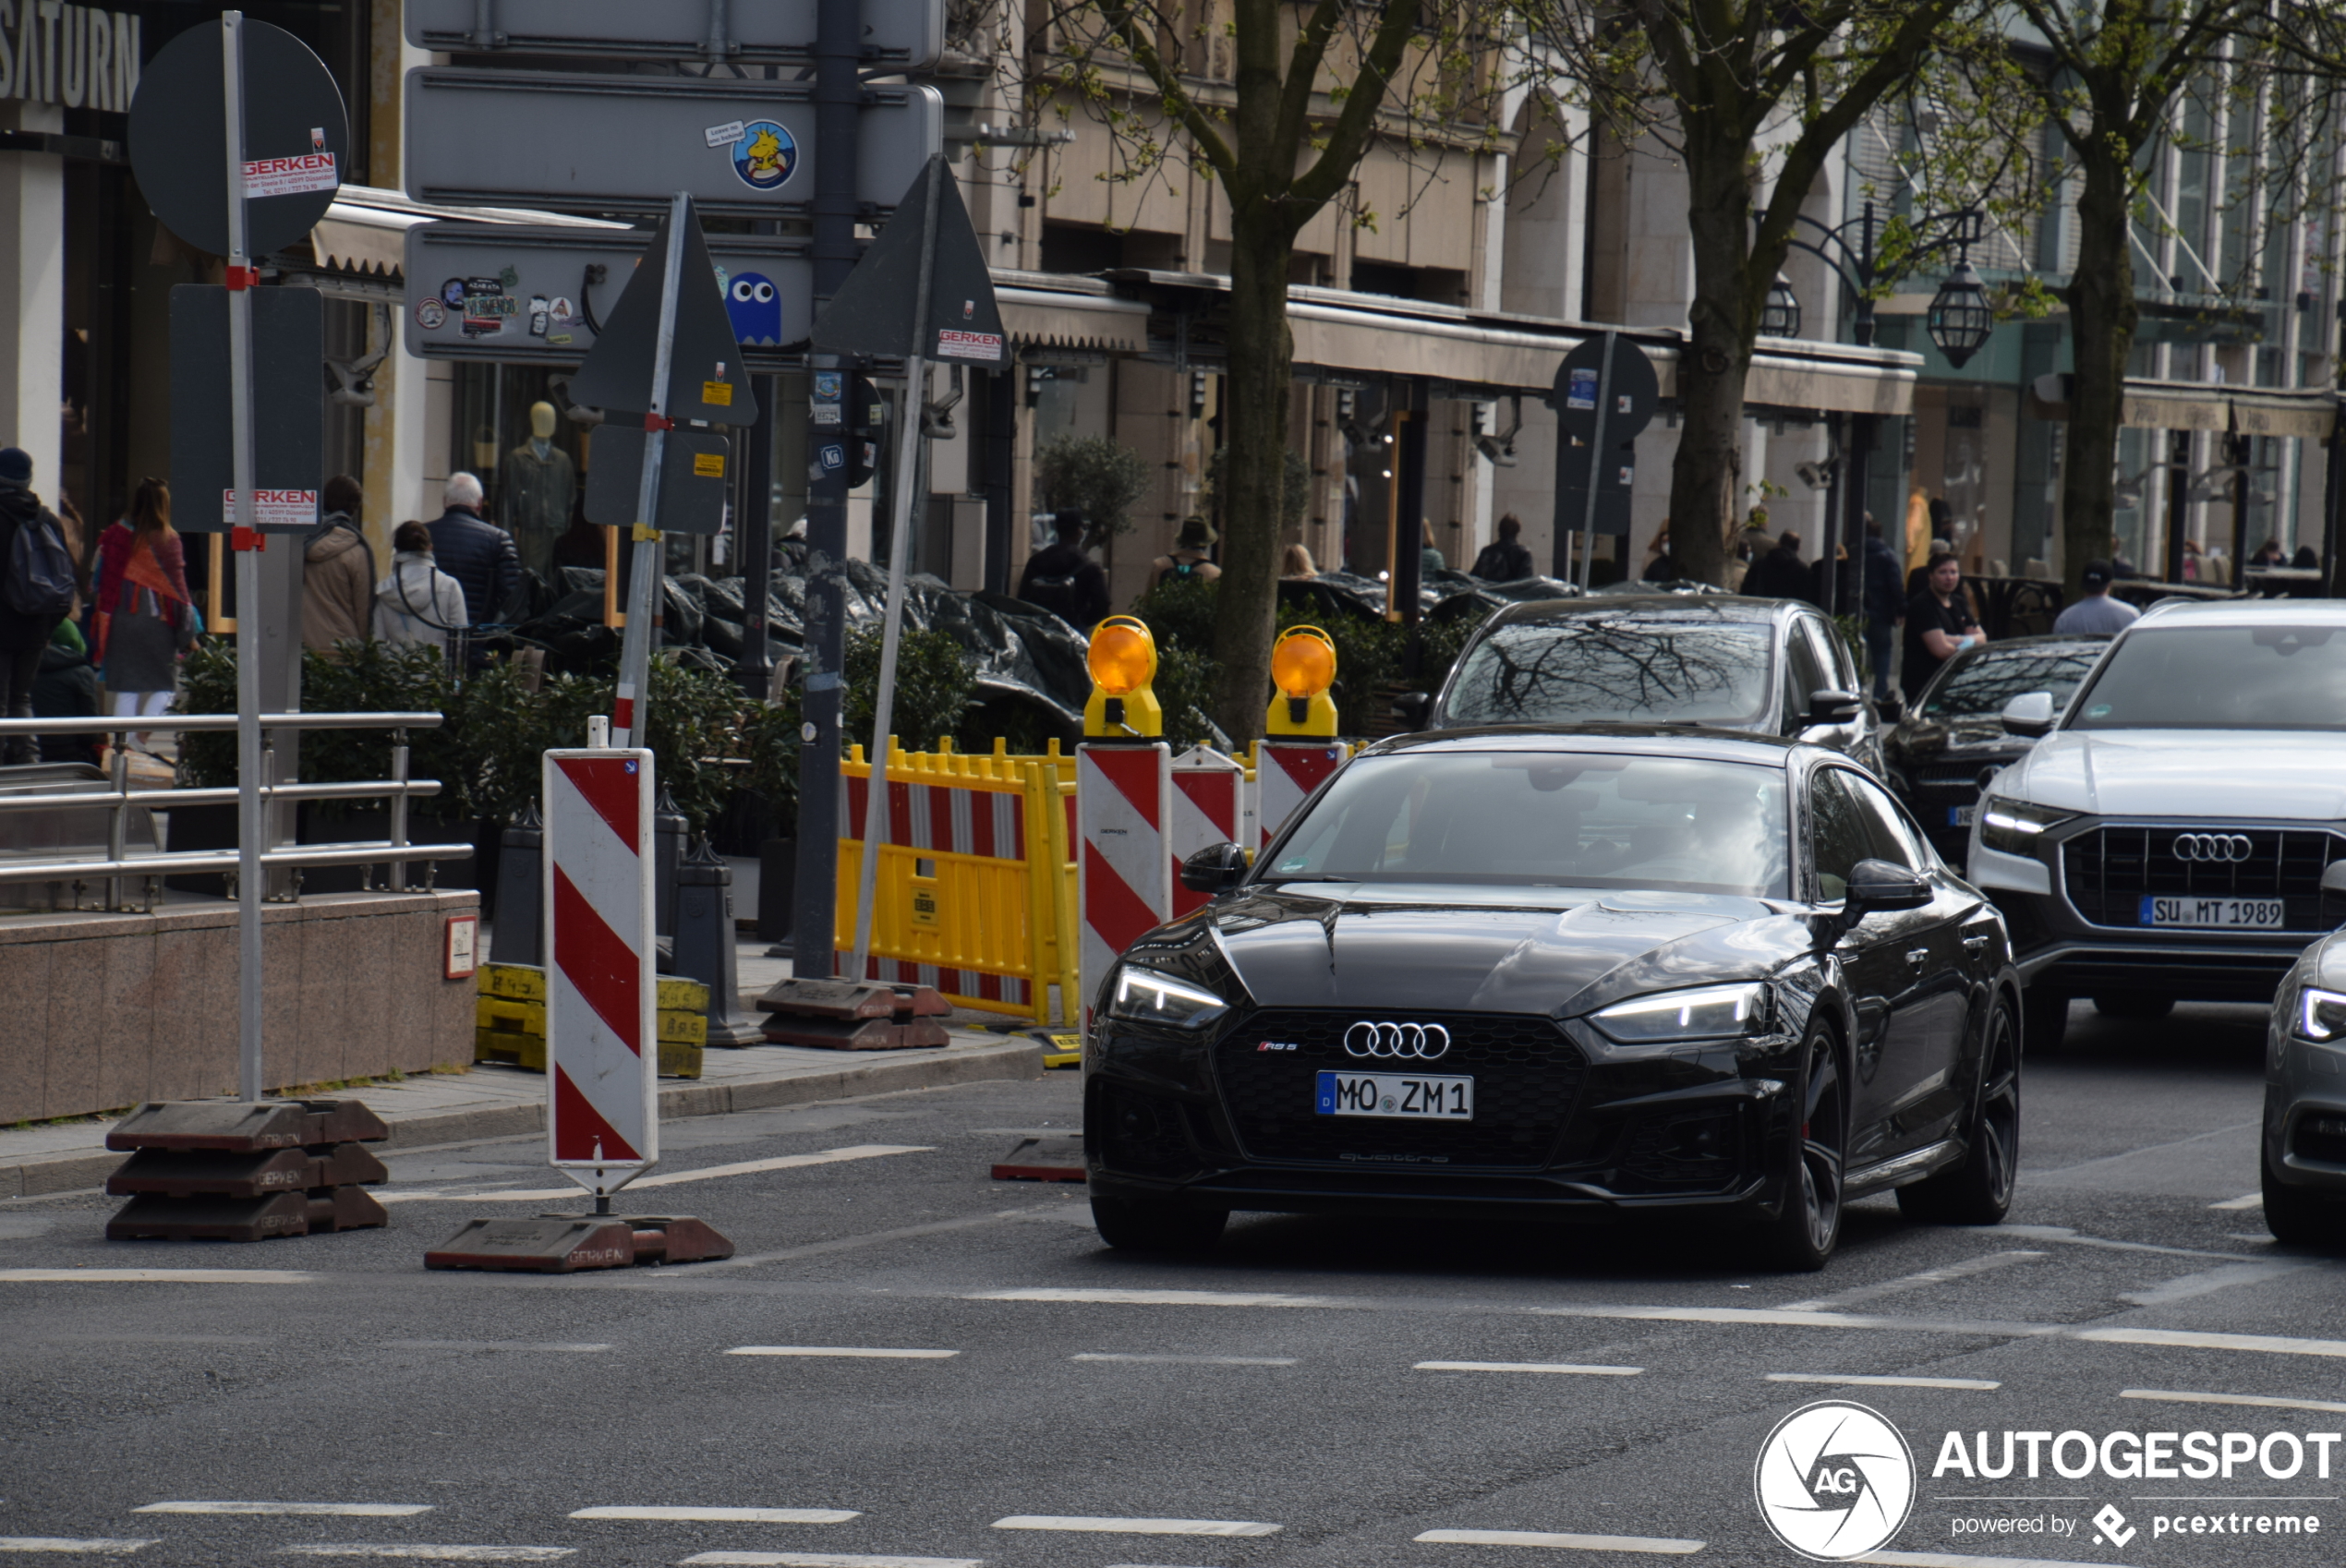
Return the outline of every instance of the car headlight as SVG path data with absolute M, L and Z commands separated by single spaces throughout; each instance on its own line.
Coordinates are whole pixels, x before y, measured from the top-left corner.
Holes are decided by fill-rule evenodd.
M 1109 1007 L 1112 1019 L 1189 1029 L 1201 1028 L 1228 1009 L 1225 999 L 1210 991 L 1162 972 L 1128 964 L 1119 967 Z
M 2300 1039 L 2318 1043 L 2336 1043 L 2346 1037 L 2346 995 L 2308 986 L 2300 994 L 2292 1031 Z
M 2044 832 L 2072 819 L 2076 814 L 1998 796 L 1989 796 L 1983 803 L 1979 817 L 1981 841 L 1989 848 L 2008 853 L 2034 857 Z
M 1736 1038 L 1764 1032 L 1770 1018 L 1769 989 L 1764 983 L 1745 983 L 1658 993 L 1616 1003 L 1592 1014 L 1592 1021 L 1602 1033 L 1618 1043 L 1632 1044 Z

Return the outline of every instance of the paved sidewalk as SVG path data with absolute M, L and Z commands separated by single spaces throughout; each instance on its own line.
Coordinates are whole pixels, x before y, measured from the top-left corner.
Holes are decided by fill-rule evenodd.
M 1034 1041 L 957 1029 L 945 1048 L 877 1052 L 849 1052 L 773 1045 L 707 1050 L 703 1079 L 660 1080 L 662 1120 L 993 1080 L 1034 1079 L 1042 1076 L 1041 1048 Z M 388 1150 L 529 1133 L 544 1128 L 546 1077 L 497 1064 L 481 1064 L 464 1073 L 419 1077 L 351 1092 L 390 1125 Z M 111 1120 L 0 1130 L 0 1200 L 96 1188 L 127 1156 L 103 1149 Z

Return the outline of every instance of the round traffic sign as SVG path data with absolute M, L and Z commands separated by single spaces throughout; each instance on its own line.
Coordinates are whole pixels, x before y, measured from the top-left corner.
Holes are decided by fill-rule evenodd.
M 1608 343 L 1612 345 L 1611 407 L 1604 411 L 1604 440 L 1610 444 L 1627 440 L 1643 430 L 1651 421 L 1659 399 L 1659 381 L 1651 361 L 1637 342 L 1607 332 L 1586 338 L 1562 361 L 1551 394 L 1562 428 L 1585 441 L 1593 439 L 1598 424 L 1598 404 Z
M 348 167 L 349 127 L 342 95 L 323 62 L 292 33 L 248 18 L 242 22 L 248 249 L 256 258 L 298 242 L 323 218 Z M 176 37 L 143 70 L 130 113 L 129 149 L 135 176 L 152 211 L 172 232 L 199 249 L 224 256 L 229 252 L 223 26 L 203 22 Z

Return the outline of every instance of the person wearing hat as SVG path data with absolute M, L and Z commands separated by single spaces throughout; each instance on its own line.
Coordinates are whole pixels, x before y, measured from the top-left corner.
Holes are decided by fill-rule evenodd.
M 1901 688 L 1910 704 L 1939 669 L 1961 649 L 1987 642 L 1963 590 L 1961 559 L 1951 548 L 1942 553 L 1934 549 L 1922 587 L 1911 598 L 1906 609 Z
M 2057 634 L 2113 635 L 2140 617 L 2137 609 L 2109 596 L 2115 571 L 2110 561 L 2098 559 L 2087 561 L 2082 575 L 2083 596 L 2062 611 L 2052 629 Z
M 1193 579 L 1211 582 L 1221 574 L 1219 567 L 1211 561 L 1208 551 L 1219 536 L 1202 516 L 1192 515 L 1184 520 L 1178 535 L 1175 549 L 1168 555 L 1156 558 L 1152 563 L 1155 573 L 1153 586 L 1170 580 Z
M 18 447 L 0 448 L 0 715 L 15 719 L 34 718 L 33 693 L 45 647 L 70 609 L 70 598 L 54 613 L 27 612 L 14 607 L 24 599 L 23 586 L 12 580 L 18 532 L 29 527 L 45 530 L 54 543 L 54 558 L 71 567 L 65 551 L 63 525 L 32 490 L 33 464 L 30 455 Z M 39 743 L 34 736 L 10 735 L 0 742 L 0 765 L 28 765 L 39 761 Z

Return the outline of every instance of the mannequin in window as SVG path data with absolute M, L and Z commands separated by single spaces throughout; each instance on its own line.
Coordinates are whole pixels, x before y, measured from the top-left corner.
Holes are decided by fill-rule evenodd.
M 552 404 L 540 401 L 530 409 L 532 438 L 507 453 L 500 484 L 499 525 L 514 537 L 521 565 L 542 577 L 550 577 L 555 545 L 570 527 L 577 476 L 572 456 L 552 443 L 558 416 Z

